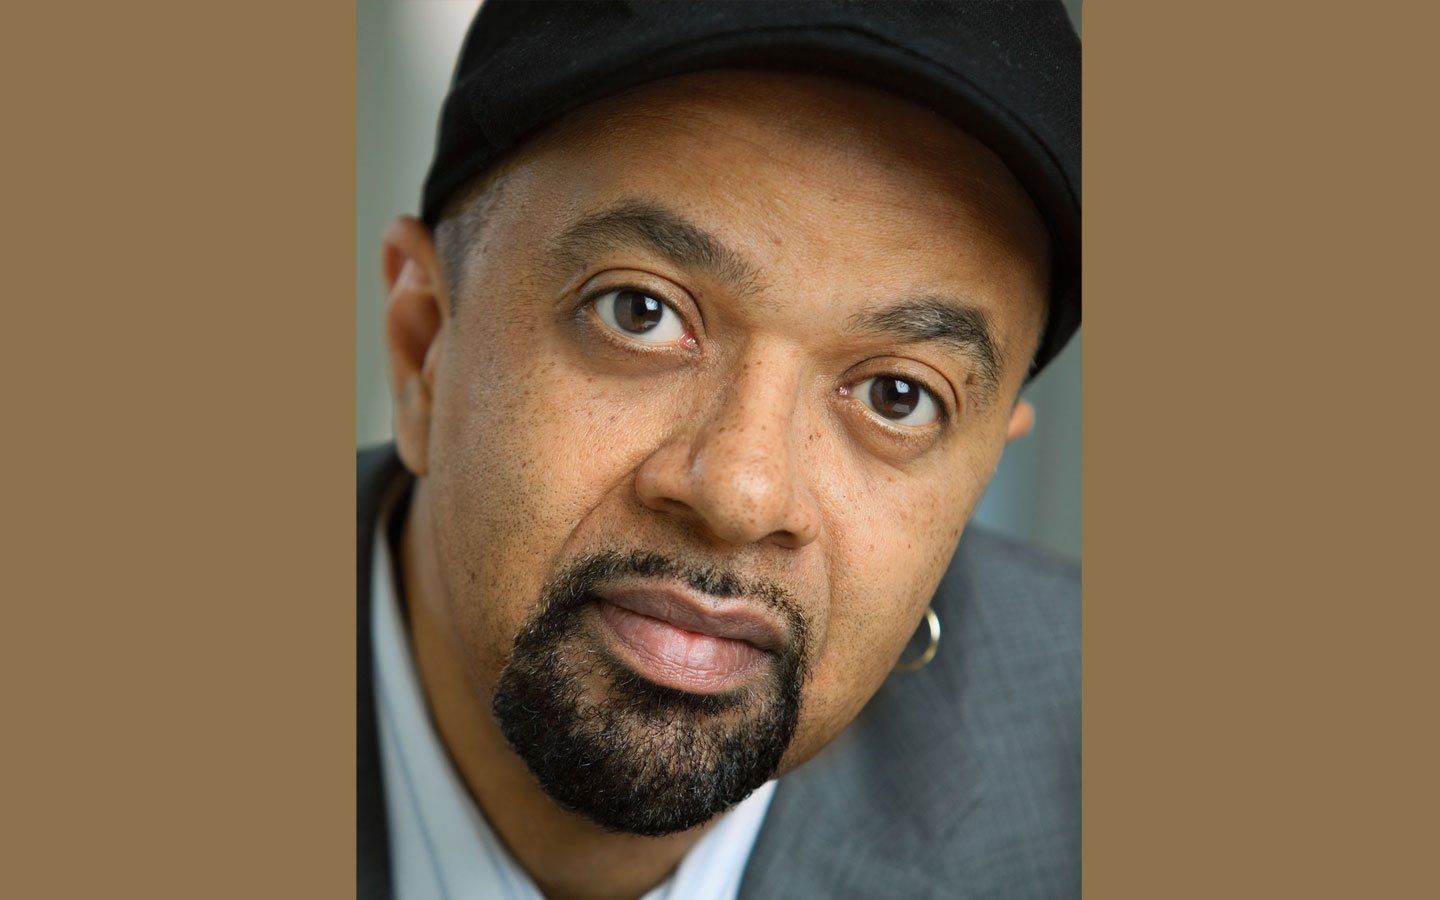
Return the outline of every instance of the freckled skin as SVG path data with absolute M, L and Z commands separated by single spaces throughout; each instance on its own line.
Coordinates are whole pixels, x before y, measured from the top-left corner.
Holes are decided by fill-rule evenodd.
M 524 804 L 512 760 L 488 767 L 466 759 L 498 752 L 487 710 L 496 679 L 546 580 L 566 561 L 601 547 L 656 549 L 711 561 L 786 585 L 809 617 L 812 658 L 799 727 L 781 772 L 807 761 L 854 717 L 890 671 L 918 624 L 1003 448 L 1014 402 L 1040 331 L 1049 248 L 1036 212 L 1003 166 L 978 143 L 936 115 L 875 90 L 815 77 L 707 72 L 659 83 L 586 108 L 540 136 L 514 161 L 453 304 L 443 301 L 413 416 L 396 419 L 403 458 L 420 477 L 406 539 L 407 583 L 418 611 L 415 640 L 434 715 L 477 799 Z M 918 448 L 894 442 L 859 401 L 839 392 L 870 359 L 904 359 L 965 398 L 966 363 L 936 347 L 858 340 L 843 329 L 851 312 L 926 293 L 964 295 L 986 311 L 1003 353 L 997 401 L 960 408 L 950 428 Z M 663 202 L 748 258 L 760 282 L 743 298 L 715 279 L 634 249 L 608 252 L 582 271 L 556 272 L 544 248 L 576 216 L 634 197 Z M 693 302 L 696 351 L 633 353 L 610 342 L 592 321 L 574 316 L 577 289 L 612 270 L 638 273 Z M 527 869 L 533 856 L 524 824 L 498 823 Z M 499 790 L 486 771 L 504 771 L 512 784 Z

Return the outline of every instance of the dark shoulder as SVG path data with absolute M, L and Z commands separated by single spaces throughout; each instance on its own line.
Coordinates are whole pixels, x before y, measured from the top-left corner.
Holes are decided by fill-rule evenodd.
M 965 530 L 955 556 L 956 563 L 969 569 L 975 577 L 987 583 L 1029 587 L 1043 591 L 1070 591 L 1078 595 L 1081 571 L 1079 563 L 980 526 L 972 525 Z
M 943 635 L 936 675 L 951 682 L 969 712 L 978 704 L 1007 710 L 1005 718 L 1018 721 L 1038 716 L 1046 722 L 1045 732 L 1064 743 L 1078 737 L 1081 678 L 1081 574 L 1079 564 L 980 527 L 966 531 L 932 603 L 942 623 Z
M 1081 736 L 1081 573 L 1079 564 L 978 527 L 967 530 L 934 602 L 945 629 L 931 675 L 944 688 L 956 715 L 955 728 L 941 743 L 974 760 L 979 771 L 976 805 L 955 834 L 966 837 L 947 847 L 945 858 L 976 885 L 976 896 L 1054 898 L 1079 896 Z
M 397 480 L 406 476 L 392 444 L 357 450 L 357 564 L 356 677 L 357 681 L 356 824 L 357 897 L 378 900 L 391 897 L 389 841 L 372 682 L 369 603 L 372 571 L 371 554 L 375 541 L 375 531 L 384 500 Z
M 386 443 L 357 449 L 357 488 L 360 496 L 382 493 L 402 466 L 393 443 Z
M 944 604 L 953 614 L 984 627 L 992 638 L 1039 643 L 1062 656 L 1078 656 L 1081 618 L 1081 569 L 1079 563 L 987 529 L 971 525 L 964 534 L 937 594 L 937 607 Z
M 362 572 L 368 572 L 369 551 L 382 504 L 397 481 L 406 477 L 405 468 L 397 456 L 393 442 L 357 450 L 357 552 Z

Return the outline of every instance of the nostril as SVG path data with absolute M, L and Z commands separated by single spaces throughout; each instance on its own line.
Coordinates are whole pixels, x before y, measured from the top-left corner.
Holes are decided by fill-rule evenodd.
M 797 549 L 809 542 L 796 533 L 788 530 L 779 530 L 771 533 L 768 539 L 772 542 L 787 549 Z
M 656 498 L 650 505 L 658 511 L 674 515 L 694 514 L 692 508 L 687 504 L 681 501 L 674 499 L 665 497 Z

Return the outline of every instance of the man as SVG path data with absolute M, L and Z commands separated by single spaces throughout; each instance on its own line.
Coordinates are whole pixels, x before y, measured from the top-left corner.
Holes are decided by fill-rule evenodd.
M 964 527 L 1009 440 L 1028 431 L 1032 414 L 1017 392 L 1078 327 L 1078 45 L 1058 4 L 506 4 L 490 0 L 471 27 L 444 112 L 421 221 L 402 217 L 384 237 L 396 446 L 360 456 L 359 869 L 361 896 L 661 897 L 1053 897 L 1078 895 L 1078 576 L 1068 567 Z M 927 666 L 892 677 L 917 629 Z

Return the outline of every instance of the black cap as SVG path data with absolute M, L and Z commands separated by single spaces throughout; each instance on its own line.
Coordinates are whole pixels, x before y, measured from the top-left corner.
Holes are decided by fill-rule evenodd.
M 1035 372 L 1055 356 L 1080 325 L 1080 43 L 1059 0 L 924 2 L 856 2 L 852 0 L 800 0 L 796 2 L 676 2 L 672 0 L 608 0 L 592 2 L 528 2 L 485 0 L 465 39 L 440 119 L 435 155 L 423 189 L 422 219 L 433 230 L 449 197 L 536 130 L 576 108 L 639 83 L 698 70 L 724 67 L 787 69 L 826 74 L 878 86 L 932 108 L 983 142 L 1005 162 L 1038 207 L 1052 235 L 1055 251 L 1048 324 L 1035 359 Z

